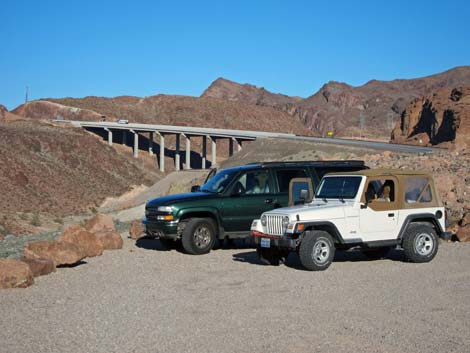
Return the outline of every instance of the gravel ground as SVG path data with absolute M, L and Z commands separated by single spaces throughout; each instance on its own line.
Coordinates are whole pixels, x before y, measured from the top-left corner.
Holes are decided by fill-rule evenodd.
M 84 264 L 71 268 L 63 268 L 48 276 L 37 278 L 35 285 L 27 289 L 4 290 L 0 292 L 0 352 L 26 352 L 325 352 L 470 352 L 470 244 L 443 244 L 437 257 L 430 264 L 412 264 L 403 262 L 400 253 L 395 250 L 387 260 L 369 261 L 359 253 L 338 254 L 336 260 L 327 271 L 314 273 L 301 270 L 296 256 L 290 256 L 287 266 L 271 267 L 260 265 L 252 249 L 216 250 L 205 256 L 188 256 L 176 250 L 164 251 L 156 249 L 157 241 L 142 240 L 137 245 L 126 239 L 124 250 L 106 252 L 103 256 L 86 260 Z

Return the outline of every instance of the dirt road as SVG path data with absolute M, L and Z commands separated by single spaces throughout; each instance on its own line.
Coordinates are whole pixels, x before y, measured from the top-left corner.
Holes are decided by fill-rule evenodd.
M 150 240 L 141 241 L 138 246 L 126 239 L 124 250 L 106 253 L 74 268 L 64 268 L 51 275 L 38 278 L 35 285 L 27 289 L 0 291 L 0 352 L 218 352 L 470 352 L 470 244 L 443 244 L 434 262 L 419 265 L 402 262 L 400 252 L 393 252 L 390 259 L 375 261 L 366 260 L 360 253 L 341 254 L 327 271 L 314 273 L 300 270 L 296 258 L 289 258 L 288 266 L 268 267 L 259 264 L 252 249 L 217 250 L 206 256 L 189 256 L 177 251 L 159 251 Z

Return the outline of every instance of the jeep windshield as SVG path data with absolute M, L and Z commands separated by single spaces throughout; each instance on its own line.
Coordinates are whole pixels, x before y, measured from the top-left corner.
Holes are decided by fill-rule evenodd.
M 362 178 L 359 176 L 334 176 L 330 177 L 324 177 L 315 195 L 315 199 L 354 199 L 358 191 Z
M 227 187 L 238 172 L 237 170 L 225 170 L 227 171 L 222 170 L 211 178 L 203 185 L 201 186 L 200 191 L 214 193 L 222 193 Z

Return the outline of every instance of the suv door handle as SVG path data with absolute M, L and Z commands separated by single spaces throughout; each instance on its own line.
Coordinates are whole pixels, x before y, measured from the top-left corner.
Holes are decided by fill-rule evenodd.
M 389 212 L 388 217 L 393 217 L 396 215 L 394 213 L 390 213 Z
M 268 204 L 273 203 L 273 199 L 265 199 L 265 203 Z

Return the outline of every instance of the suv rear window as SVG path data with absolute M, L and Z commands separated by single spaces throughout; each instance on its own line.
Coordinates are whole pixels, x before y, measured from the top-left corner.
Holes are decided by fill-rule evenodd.
M 302 178 L 307 177 L 305 170 L 301 169 L 282 169 L 276 171 L 276 177 L 278 184 L 279 188 L 279 192 L 284 193 L 288 193 L 289 191 L 289 184 L 292 178 Z

